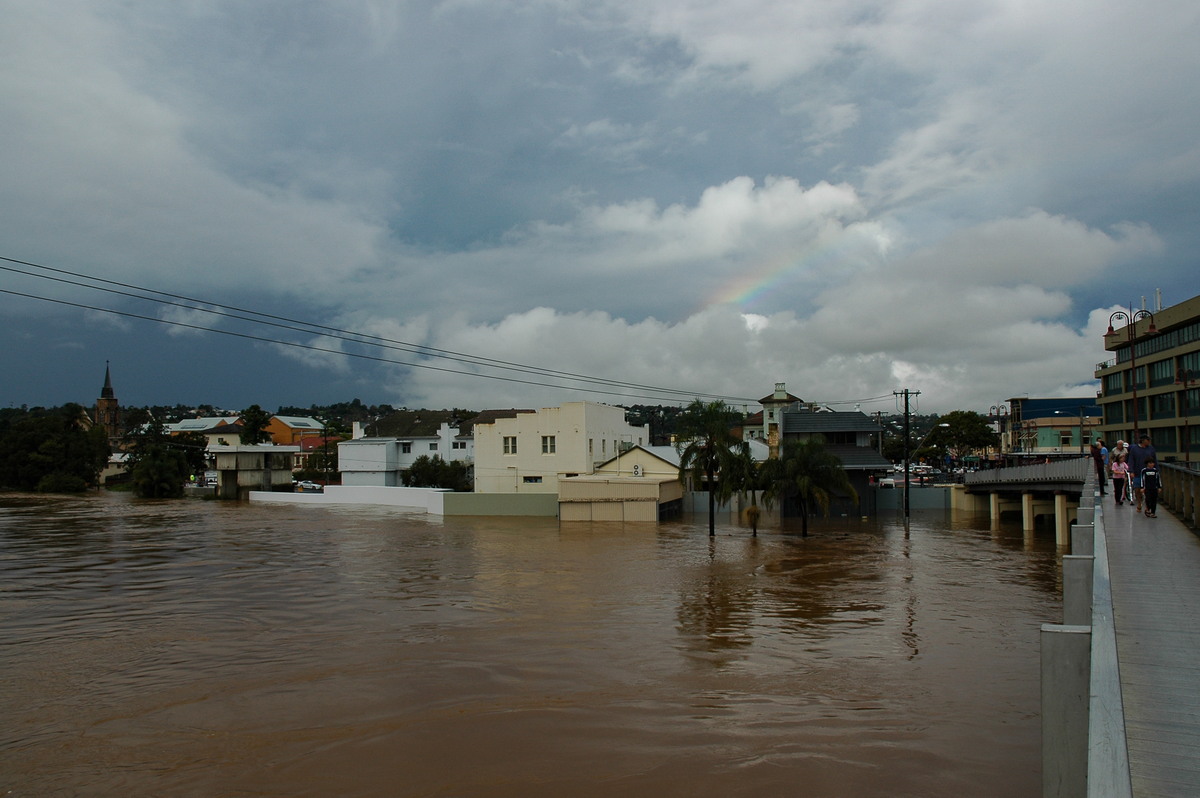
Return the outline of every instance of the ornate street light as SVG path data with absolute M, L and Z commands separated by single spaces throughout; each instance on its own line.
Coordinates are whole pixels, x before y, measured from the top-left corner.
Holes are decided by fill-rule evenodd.
M 1005 454 L 1004 421 L 1009 415 L 1009 409 L 1006 405 L 1002 404 L 990 406 L 990 412 L 991 416 L 996 418 L 998 436 L 999 434 L 1001 460 L 1003 460 Z
M 1152 312 L 1142 309 L 1137 311 L 1117 311 L 1111 314 L 1108 329 L 1106 335 L 1115 335 L 1114 321 L 1123 319 L 1126 323 L 1125 328 L 1129 345 L 1131 384 L 1133 402 L 1132 411 L 1133 429 L 1131 443 L 1136 442 L 1138 437 L 1138 405 L 1136 385 L 1137 381 L 1135 351 L 1135 326 L 1138 321 L 1144 318 L 1149 318 L 1149 325 L 1146 331 L 1147 336 L 1158 334 Z
M 1182 386 L 1178 400 L 1178 412 L 1182 414 L 1184 419 L 1183 440 L 1183 446 L 1185 458 L 1185 463 L 1190 465 L 1190 414 L 1187 402 L 1187 392 L 1192 385 L 1196 383 L 1200 373 L 1189 369 L 1181 368 L 1177 370 L 1175 384 Z

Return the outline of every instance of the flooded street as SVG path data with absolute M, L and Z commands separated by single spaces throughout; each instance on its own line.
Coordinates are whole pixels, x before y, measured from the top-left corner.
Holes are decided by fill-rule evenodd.
M 908 532 L 892 519 L 816 523 L 809 538 L 726 527 L 710 540 L 704 517 L 669 525 L 560 524 L 554 519 L 442 518 L 387 509 L 254 505 L 192 500 L 145 503 L 116 493 L 70 498 L 0 494 L 0 792 L 7 796 L 101 795 L 242 796 L 1026 796 L 1040 793 L 1038 629 L 1061 617 L 1057 558 L 1052 531 L 1025 539 L 1020 529 L 915 516 Z

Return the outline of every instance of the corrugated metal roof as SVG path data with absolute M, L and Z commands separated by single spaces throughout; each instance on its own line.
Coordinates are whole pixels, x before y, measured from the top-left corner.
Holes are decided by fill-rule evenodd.
M 811 412 L 793 412 L 785 411 L 783 415 L 783 433 L 820 433 L 843 432 L 878 432 L 879 426 L 875 421 L 861 412 L 851 411 Z

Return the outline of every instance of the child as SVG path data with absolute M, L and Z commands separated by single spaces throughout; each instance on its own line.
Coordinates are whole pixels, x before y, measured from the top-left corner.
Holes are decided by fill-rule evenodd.
M 1141 474 L 1141 480 L 1145 498 L 1146 508 L 1145 512 L 1148 517 L 1155 518 L 1158 495 L 1161 484 L 1158 470 L 1154 458 L 1146 460 L 1146 465 Z
M 1122 454 L 1118 454 L 1111 463 L 1110 468 L 1112 475 L 1114 496 L 1116 505 L 1121 506 L 1126 495 L 1126 485 L 1129 469 L 1125 456 Z

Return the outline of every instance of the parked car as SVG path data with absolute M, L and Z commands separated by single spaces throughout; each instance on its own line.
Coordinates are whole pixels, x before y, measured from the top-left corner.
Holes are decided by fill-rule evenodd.
M 323 487 L 321 484 L 309 481 L 303 481 L 296 483 L 295 490 L 298 492 L 323 492 Z

